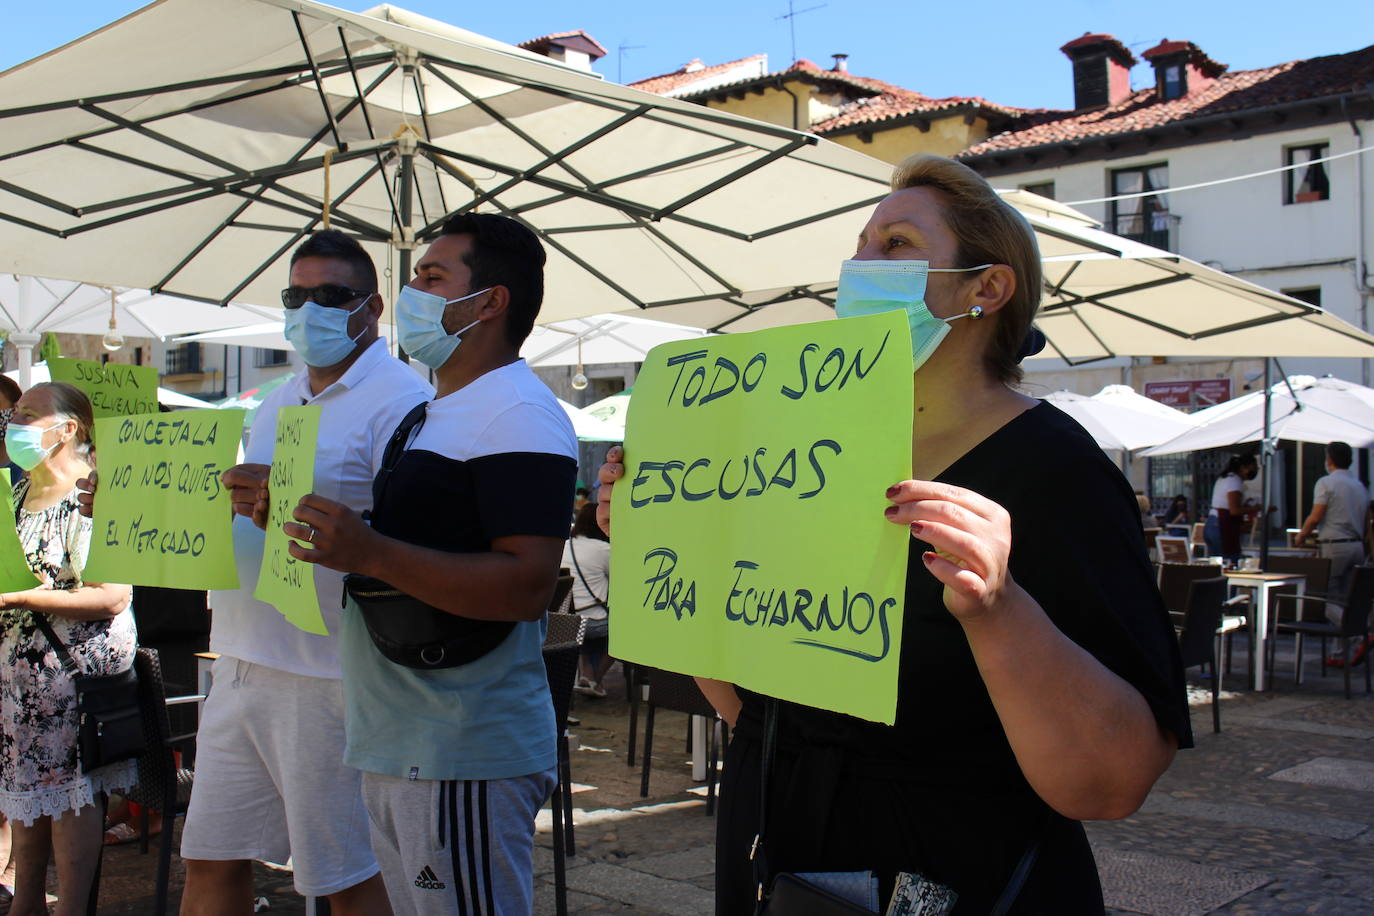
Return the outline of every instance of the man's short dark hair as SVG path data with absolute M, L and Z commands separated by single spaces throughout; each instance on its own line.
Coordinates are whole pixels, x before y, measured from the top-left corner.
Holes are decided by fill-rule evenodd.
M 337 230 L 328 229 L 315 232 L 293 252 L 290 263 L 294 266 L 302 258 L 313 257 L 342 261 L 349 265 L 352 278 L 351 283 L 354 289 L 370 292 L 378 292 L 377 274 L 373 261 L 358 241 Z
M 1350 468 L 1353 458 L 1352 448 L 1347 442 L 1337 441 L 1328 444 L 1326 448 L 1327 457 L 1337 469 L 1346 469 Z
M 509 343 L 516 347 L 522 345 L 534 326 L 542 304 L 544 288 L 543 268 L 546 262 L 546 253 L 537 236 L 523 224 L 501 215 L 482 213 L 460 213 L 449 218 L 441 228 L 440 235 L 470 235 L 473 239 L 471 250 L 464 262 L 471 272 L 471 290 L 476 291 L 499 284 L 510 292 L 505 329 Z

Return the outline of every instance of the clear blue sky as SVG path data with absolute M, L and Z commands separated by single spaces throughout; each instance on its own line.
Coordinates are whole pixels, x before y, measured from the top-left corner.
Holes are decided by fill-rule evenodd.
M 831 0 L 822 7 L 795 17 L 797 53 L 828 67 L 833 52 L 850 53 L 851 71 L 938 96 L 978 94 L 998 103 L 1028 107 L 1072 107 L 1070 67 L 1057 47 L 1088 30 L 1110 32 L 1138 53 L 1164 38 L 1191 40 L 1232 69 L 1249 69 L 1302 58 L 1354 50 L 1374 41 L 1374 9 L 1368 0 L 1328 0 L 1319 4 L 1230 0 L 1043 0 L 1039 3 L 933 3 L 916 0 Z M 660 4 L 649 0 L 573 3 L 563 0 L 527 0 L 465 4 L 448 0 L 401 0 L 397 5 L 512 43 L 558 31 L 583 28 L 612 52 L 596 68 L 609 79 L 616 80 L 620 46 L 635 46 L 622 54 L 625 81 L 671 71 L 695 56 L 710 64 L 764 52 L 772 69 L 784 67 L 791 57 L 788 23 L 775 17 L 787 12 L 787 0 L 703 0 Z M 141 6 L 133 0 L 66 0 L 54 3 L 6 2 L 0 34 L 0 70 L 72 40 Z M 360 11 L 376 5 L 368 0 L 338 0 L 337 6 Z M 1150 81 L 1149 67 L 1141 63 L 1132 74 L 1138 87 Z M 797 11 L 820 5 L 821 0 L 793 0 Z M 214 35 L 193 35 L 195 42 L 213 41 Z

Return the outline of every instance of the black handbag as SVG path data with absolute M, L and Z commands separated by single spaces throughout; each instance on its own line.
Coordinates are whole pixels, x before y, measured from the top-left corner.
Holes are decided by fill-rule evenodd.
M 764 841 L 769 801 L 769 785 L 776 754 L 776 740 L 778 712 L 776 699 L 769 697 L 766 701 L 762 754 L 759 828 L 750 855 L 753 864 L 757 888 L 756 916 L 844 916 L 848 914 L 872 914 L 876 912 L 839 896 L 798 875 L 784 872 L 770 876 L 766 862 Z M 1037 830 L 1035 837 L 1018 862 L 1001 894 L 990 912 L 990 916 L 1005 916 L 1018 896 L 1038 857 L 1043 830 Z
M 37 626 L 53 647 L 65 672 L 72 678 L 75 686 L 78 719 L 77 750 L 82 772 L 88 773 L 105 766 L 140 756 L 146 748 L 137 676 L 132 668 L 112 675 L 90 675 L 82 673 L 68 650 L 55 633 L 43 612 L 33 611 L 32 615 Z
M 410 668 L 429 670 L 461 666 L 484 656 L 506 639 L 516 626 L 514 622 L 477 620 L 459 616 L 437 609 L 381 580 L 356 574 L 344 576 L 344 587 L 359 609 L 374 647 L 389 661 Z M 422 427 L 426 417 L 427 403 L 421 403 L 411 410 L 396 429 L 384 450 L 381 467 L 373 485 L 373 508 L 381 505 L 390 477 L 413 435 Z M 364 518 L 370 520 L 373 513 L 364 513 Z

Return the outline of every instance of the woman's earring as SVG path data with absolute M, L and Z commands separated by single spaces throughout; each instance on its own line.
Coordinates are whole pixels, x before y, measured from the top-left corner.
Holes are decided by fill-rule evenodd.
M 984 314 L 984 309 L 980 306 L 973 306 L 967 313 L 968 317 L 973 320 L 978 320 L 982 318 Z

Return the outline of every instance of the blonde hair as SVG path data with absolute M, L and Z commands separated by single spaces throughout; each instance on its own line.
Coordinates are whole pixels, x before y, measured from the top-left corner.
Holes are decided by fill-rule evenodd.
M 1006 305 L 992 317 L 997 321 L 993 339 L 984 357 L 988 370 L 1003 383 L 1014 384 L 1022 380 L 1021 350 L 1039 306 L 1043 282 L 1040 257 L 1033 230 L 1023 216 L 1003 200 L 980 175 L 959 162 L 929 154 L 916 154 L 896 165 L 891 182 L 892 191 L 929 186 L 948 197 L 943 209 L 944 221 L 958 242 L 957 267 L 971 267 L 983 264 L 1006 264 L 1015 275 L 1015 287 Z

